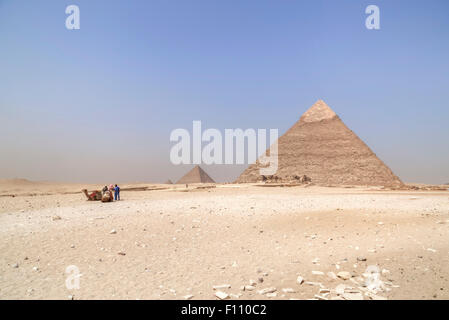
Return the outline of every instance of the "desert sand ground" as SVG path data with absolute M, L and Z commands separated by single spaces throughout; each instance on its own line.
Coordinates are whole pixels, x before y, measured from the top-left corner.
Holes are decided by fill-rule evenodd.
M 217 290 L 228 294 L 230 299 L 340 299 L 344 298 L 449 299 L 449 191 L 387 191 L 376 188 L 328 188 L 315 186 L 305 187 L 263 187 L 255 185 L 218 185 L 214 188 L 196 189 L 197 186 L 160 186 L 149 191 L 121 191 L 121 201 L 112 203 L 90 202 L 79 192 L 81 185 L 30 184 L 23 182 L 0 184 L 0 299 L 215 299 Z M 382 284 L 374 294 L 365 287 L 366 269 L 370 266 L 377 266 Z M 66 267 L 76 265 L 81 273 L 79 289 L 66 289 Z M 351 274 L 347 280 L 334 276 L 343 271 Z M 258 291 L 269 288 L 268 295 Z M 298 284 L 298 275 L 305 280 Z

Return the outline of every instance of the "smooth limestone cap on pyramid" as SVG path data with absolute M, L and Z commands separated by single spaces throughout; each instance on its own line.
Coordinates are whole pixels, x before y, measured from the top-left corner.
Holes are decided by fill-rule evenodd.
M 178 181 L 177 180 L 177 184 L 199 183 L 215 183 L 215 182 L 201 167 L 197 165 L 185 175 Z
M 324 102 L 324 101 L 319 100 L 301 116 L 299 120 L 282 136 L 278 140 L 278 172 L 274 175 L 283 180 L 290 180 L 294 176 L 308 176 L 313 183 L 325 185 L 358 185 L 381 186 L 394 186 L 402 184 L 401 180 L 382 162 L 360 138 L 345 125 L 334 111 Z M 256 182 L 261 181 L 262 177 L 259 172 L 260 166 L 258 160 L 246 169 L 236 181 L 238 183 Z

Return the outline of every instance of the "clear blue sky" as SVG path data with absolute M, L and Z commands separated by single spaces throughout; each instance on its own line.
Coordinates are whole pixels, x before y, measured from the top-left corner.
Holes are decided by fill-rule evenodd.
M 282 134 L 318 99 L 324 99 L 351 129 L 356 133 L 406 182 L 449 183 L 449 1 L 354 0 L 304 1 L 108 1 L 92 0 L 16 1 L 0 0 L 0 178 L 21 177 L 36 180 L 107 182 L 112 181 L 162 181 L 179 178 L 188 168 L 171 166 L 169 159 L 169 133 L 176 128 L 191 128 L 193 120 L 201 120 L 205 128 L 278 128 Z M 65 29 L 65 7 L 71 4 L 79 5 L 81 15 L 81 30 Z M 371 3 L 380 7 L 381 30 L 366 30 L 365 25 L 365 9 Z M 220 181 L 231 180 L 240 173 L 241 168 L 215 166 L 209 169 L 210 175 Z

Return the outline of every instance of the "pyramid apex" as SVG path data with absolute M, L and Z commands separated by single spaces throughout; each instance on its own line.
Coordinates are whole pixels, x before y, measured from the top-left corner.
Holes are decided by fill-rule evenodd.
M 320 99 L 305 112 L 300 118 L 301 122 L 315 122 L 336 117 L 337 116 L 336 114 L 324 101 Z

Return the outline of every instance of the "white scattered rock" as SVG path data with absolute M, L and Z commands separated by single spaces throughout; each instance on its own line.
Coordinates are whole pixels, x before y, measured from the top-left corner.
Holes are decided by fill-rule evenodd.
M 322 284 L 318 282 L 314 282 L 306 281 L 307 282 L 303 282 L 307 285 L 314 286 L 318 286 L 322 288 L 323 286 Z
M 339 295 L 343 295 L 345 292 L 346 286 L 343 284 L 341 284 L 337 286 L 335 290 L 335 292 Z
M 356 289 L 352 287 L 346 287 L 345 289 L 345 293 L 360 293 L 360 290 L 358 289 Z
M 312 271 L 312 274 L 315 275 L 324 275 L 324 272 L 318 271 Z
M 267 297 L 273 298 L 277 296 L 277 293 L 275 292 L 271 292 L 273 293 L 267 293 L 266 296 Z
M 316 294 L 315 297 L 316 298 L 319 300 L 327 300 L 329 299 L 321 295 Z
M 191 295 L 186 295 L 183 297 L 184 299 L 189 300 L 193 298 L 194 296 L 190 294 Z
M 17 268 L 20 266 L 16 263 L 12 265 L 13 268 Z
M 371 292 L 367 292 L 364 294 L 370 298 L 370 299 L 375 300 L 389 300 L 385 297 L 381 296 L 375 294 Z
M 221 300 L 229 299 L 229 295 L 226 293 L 221 291 L 217 291 L 215 294 L 216 297 Z
M 232 287 L 231 286 L 230 284 L 221 284 L 223 285 L 219 285 L 213 286 L 213 289 L 216 290 L 228 289 Z
M 284 288 L 283 287 L 282 292 L 287 293 L 294 293 L 297 291 L 292 288 Z
M 255 287 L 251 285 L 247 285 L 243 287 L 243 290 L 246 291 L 252 291 L 256 288 Z
M 297 282 L 298 284 L 302 284 L 304 282 L 304 278 L 300 276 L 297 277 Z
M 278 290 L 274 287 L 268 287 L 270 288 L 266 288 L 258 291 L 259 294 L 264 295 L 270 293 L 276 292 Z
M 118 232 L 114 229 L 113 229 L 108 233 L 112 234 L 116 234 Z
M 346 300 L 364 300 L 363 294 L 359 292 L 357 293 L 346 293 L 346 292 L 342 294 L 342 297 Z
M 342 272 L 338 272 L 337 275 L 340 278 L 344 280 L 347 280 L 351 278 L 351 274 L 349 272 L 345 271 L 340 271 Z
M 251 286 L 256 286 L 257 284 L 258 283 L 254 280 L 249 280 L 250 287 Z
M 429 248 L 426 250 L 434 253 L 438 251 L 432 248 Z
M 330 279 L 335 280 L 337 279 L 337 277 L 335 273 L 333 272 L 328 272 L 327 275 Z

